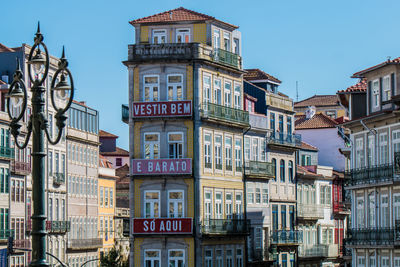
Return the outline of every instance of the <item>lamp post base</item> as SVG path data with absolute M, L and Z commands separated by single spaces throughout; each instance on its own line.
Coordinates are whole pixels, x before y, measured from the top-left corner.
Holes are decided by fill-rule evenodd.
M 38 261 L 33 261 L 28 265 L 31 267 L 48 267 L 51 265 L 45 260 L 40 260 Z

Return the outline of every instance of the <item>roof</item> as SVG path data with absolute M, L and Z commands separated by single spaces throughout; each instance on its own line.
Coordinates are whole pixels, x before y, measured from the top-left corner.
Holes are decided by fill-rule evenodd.
M 338 124 L 337 122 L 324 114 L 320 113 L 314 115 L 311 119 L 306 119 L 306 115 L 296 115 L 295 128 L 296 130 L 307 129 L 331 128 L 335 128 Z
M 367 83 L 366 79 L 360 79 L 360 81 L 354 85 L 351 86 L 344 90 L 338 91 L 338 94 L 345 93 L 351 93 L 366 92 L 367 88 Z
M 381 63 L 363 70 L 355 73 L 350 77 L 354 78 L 364 78 L 364 74 L 365 74 L 371 71 L 378 69 L 387 65 L 399 65 L 400 63 L 400 57 L 398 57 L 392 60 L 389 59 L 384 62 Z
M 314 106 L 339 106 L 339 102 L 337 96 L 335 95 L 315 95 L 311 97 L 301 101 L 297 102 L 294 103 L 294 107 L 296 108 Z
M 316 173 L 316 165 L 306 166 L 297 165 L 297 174 L 300 174 L 304 176 L 322 177 L 324 176 Z
M 175 9 L 170 10 L 160 13 L 145 17 L 130 21 L 129 23 L 132 25 L 137 24 L 165 23 L 175 22 L 192 21 L 205 21 L 212 20 L 220 22 L 234 28 L 238 28 L 238 26 L 233 25 L 216 19 L 214 17 L 197 12 L 183 8 L 184 7 L 180 7 Z
M 110 133 L 103 130 L 101 130 L 99 131 L 99 135 L 100 137 L 113 138 L 118 138 L 118 136 Z
M 118 147 L 117 146 L 115 151 L 107 152 L 100 152 L 101 154 L 102 155 L 106 157 L 109 156 L 127 156 L 127 157 L 129 156 L 129 152 L 126 150 Z
M 7 84 L 5 82 L 0 79 L 0 85 L 3 84 Z
M 99 155 L 99 166 L 104 168 L 108 168 L 112 169 L 112 163 L 103 156 L 101 155 Z
M 245 98 L 249 98 L 248 99 L 253 101 L 256 102 L 258 101 L 258 99 L 246 93 L 244 93 Z
M 0 52 L 15 52 L 15 50 L 6 46 L 1 43 L 0 44 Z
M 248 72 L 244 74 L 243 78 L 248 81 L 263 80 L 268 80 L 277 83 L 281 84 L 281 81 L 275 77 L 259 69 L 245 69 L 246 72 Z
M 300 149 L 302 150 L 305 150 L 318 151 L 318 148 L 307 143 L 303 141 L 302 140 L 301 145 Z

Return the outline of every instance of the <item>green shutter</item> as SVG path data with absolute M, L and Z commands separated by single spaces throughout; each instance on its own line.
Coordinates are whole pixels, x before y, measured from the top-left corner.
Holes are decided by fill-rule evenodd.
M 8 129 L 7 129 L 5 133 L 5 145 L 8 149 L 10 147 L 9 144 L 9 133 L 10 133 Z
M 5 179 L 5 193 L 9 193 L 9 178 L 10 180 L 9 173 L 9 169 L 7 168 L 3 169 L 5 170 L 4 173 L 5 171 L 4 175 Z
M 4 222 L 4 210 L 2 207 L 0 210 L 0 239 L 4 239 L 4 235 L 5 237 L 4 232 L 5 232 L 4 229 L 5 231 Z
M 9 231 L 9 209 L 5 209 L 5 230 L 8 231 Z M 6 232 L 6 236 L 7 238 L 7 234 Z

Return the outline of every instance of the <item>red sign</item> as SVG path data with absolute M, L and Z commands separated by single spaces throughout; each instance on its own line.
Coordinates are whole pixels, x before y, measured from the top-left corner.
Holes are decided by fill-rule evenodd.
M 192 102 L 189 100 L 185 101 L 176 101 L 154 102 L 134 102 L 132 108 L 133 112 L 132 117 L 157 117 L 188 116 L 192 116 Z
M 185 158 L 187 159 L 132 159 L 132 175 L 142 175 L 165 174 L 191 174 L 192 172 L 191 159 Z
M 147 218 L 145 219 L 133 219 L 133 233 L 136 234 L 192 234 L 192 218 Z

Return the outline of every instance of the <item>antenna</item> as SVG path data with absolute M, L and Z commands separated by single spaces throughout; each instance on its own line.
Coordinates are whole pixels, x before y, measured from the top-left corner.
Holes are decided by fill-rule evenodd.
M 296 102 L 300 101 L 299 100 L 298 89 L 298 81 L 296 81 Z

